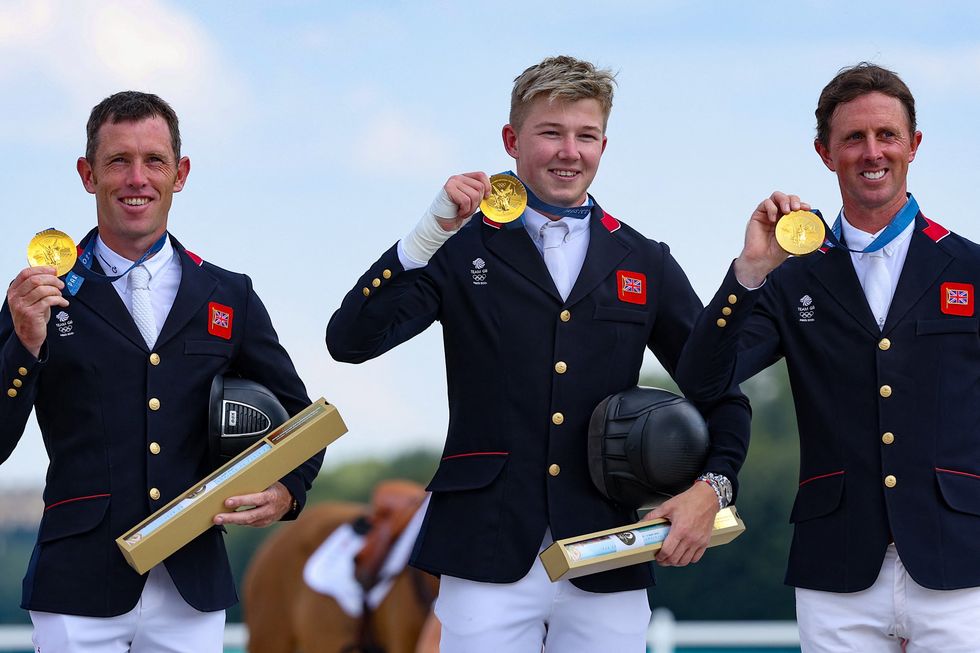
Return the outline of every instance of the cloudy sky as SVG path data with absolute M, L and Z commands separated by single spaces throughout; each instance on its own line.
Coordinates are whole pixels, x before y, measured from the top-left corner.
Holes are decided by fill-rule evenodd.
M 922 143 L 909 183 L 926 215 L 976 241 L 980 228 L 973 213 L 973 193 L 980 184 L 980 135 L 970 124 L 980 102 L 980 5 L 970 2 L 725 2 L 693 1 L 521 2 L 257 2 L 0 0 L 0 278 L 12 279 L 25 264 L 27 242 L 37 230 L 54 226 L 79 238 L 95 224 L 94 201 L 79 183 L 74 164 L 84 148 L 84 124 L 91 107 L 110 93 L 129 88 L 154 92 L 169 100 L 181 117 L 185 153 L 191 158 L 193 172 L 171 211 L 170 229 L 186 246 L 220 266 L 250 274 L 313 397 L 322 396 L 338 406 L 352 430 L 328 451 L 328 465 L 362 455 L 383 455 L 421 444 L 440 446 L 446 425 L 444 372 L 439 325 L 380 359 L 356 367 L 333 362 L 322 345 L 326 321 L 364 268 L 414 225 L 448 175 L 469 170 L 499 171 L 513 167 L 500 142 L 513 77 L 546 56 L 565 52 L 618 71 L 618 89 L 608 131 L 609 143 L 592 192 L 607 211 L 670 246 L 705 300 L 740 247 L 745 221 L 757 202 L 775 188 L 796 192 L 829 214 L 840 208 L 836 181 L 813 152 L 813 108 L 821 87 L 842 67 L 865 59 L 893 68 L 903 76 L 917 98 Z M 0 467 L 0 487 L 42 482 L 46 462 L 39 435 L 32 423 L 12 458 Z

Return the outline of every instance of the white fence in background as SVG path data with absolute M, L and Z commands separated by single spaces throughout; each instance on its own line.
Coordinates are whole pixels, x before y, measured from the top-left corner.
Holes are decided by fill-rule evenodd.
M 791 647 L 799 645 L 798 629 L 794 621 L 676 621 L 670 611 L 664 608 L 658 608 L 654 612 L 648 633 L 648 646 L 651 653 L 674 653 L 678 647 L 706 647 L 739 649 L 749 647 Z M 32 649 L 31 636 L 32 626 L 0 626 L 0 651 L 28 651 Z M 243 624 L 228 624 L 225 630 L 225 647 L 244 650 L 247 639 L 247 631 Z
M 18 625 L 16 626 L 0 626 L 0 651 L 30 651 L 34 649 L 31 638 L 32 626 L 28 625 Z M 243 624 L 227 624 L 225 630 L 225 647 L 244 650 L 247 639 L 247 631 Z
M 678 647 L 697 647 L 730 648 L 734 651 L 750 647 L 799 647 L 798 627 L 794 621 L 676 621 L 672 613 L 666 607 L 654 610 L 647 636 L 649 653 L 673 653 Z

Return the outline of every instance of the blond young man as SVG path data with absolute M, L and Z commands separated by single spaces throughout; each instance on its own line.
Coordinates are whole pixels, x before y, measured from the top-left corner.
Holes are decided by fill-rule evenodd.
M 650 348 L 670 371 L 702 306 L 665 244 L 647 239 L 603 210 L 588 193 L 607 142 L 605 131 L 613 95 L 613 74 L 564 55 L 528 68 L 514 83 L 510 121 L 502 130 L 503 143 L 528 191 L 530 205 L 519 220 L 502 224 L 476 211 L 491 187 L 484 171 L 451 176 L 417 226 L 364 272 L 328 324 L 327 345 L 335 359 L 357 363 L 376 357 L 440 321 L 444 333 L 450 418 L 443 458 L 429 486 L 432 499 L 413 554 L 413 565 L 442 577 L 436 612 L 443 625 L 441 651 L 452 652 L 643 651 L 650 613 L 645 589 L 654 582 L 651 565 L 640 565 L 551 584 L 536 554 L 553 540 L 635 522 L 636 512 L 608 501 L 590 481 L 586 452 L 589 416 L 604 397 L 636 385 L 645 349 Z M 720 500 L 709 483 L 695 483 L 691 489 L 662 505 L 652 516 L 669 516 L 675 526 L 659 557 L 662 564 L 684 565 L 701 559 Z M 704 470 L 732 483 L 744 456 L 749 420 L 745 398 L 731 394 L 709 412 L 714 445 Z

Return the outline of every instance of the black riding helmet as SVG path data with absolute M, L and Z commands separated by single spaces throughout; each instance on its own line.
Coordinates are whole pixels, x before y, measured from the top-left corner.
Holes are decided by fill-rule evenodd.
M 607 397 L 595 409 L 590 420 L 588 438 L 588 462 L 593 483 L 604 496 L 622 505 L 639 508 L 661 501 L 689 488 L 701 471 L 707 456 L 709 441 L 707 425 L 697 408 L 688 400 L 678 395 L 659 388 L 636 387 Z
M 274 394 L 261 384 L 246 379 L 217 375 L 212 381 L 209 404 L 209 453 L 213 469 L 219 467 L 289 419 L 289 415 Z

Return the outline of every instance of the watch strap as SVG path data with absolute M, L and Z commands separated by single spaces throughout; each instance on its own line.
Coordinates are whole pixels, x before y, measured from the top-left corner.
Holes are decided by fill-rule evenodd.
M 705 482 L 715 491 L 719 504 L 719 510 L 723 509 L 731 503 L 733 491 L 731 482 L 725 475 L 710 472 L 699 475 L 696 480 Z

